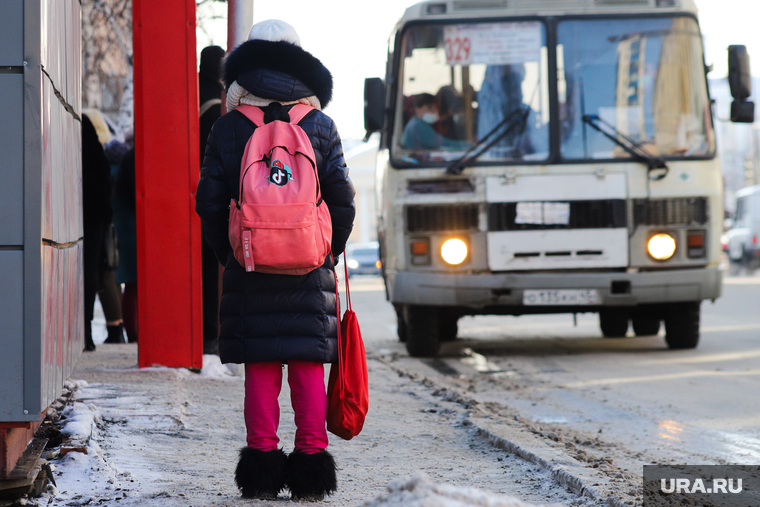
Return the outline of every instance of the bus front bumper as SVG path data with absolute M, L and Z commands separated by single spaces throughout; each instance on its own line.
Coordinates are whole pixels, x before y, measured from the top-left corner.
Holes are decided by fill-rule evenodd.
M 589 289 L 597 290 L 599 305 L 586 305 L 587 311 L 595 311 L 594 306 L 633 306 L 644 304 L 695 301 L 718 298 L 721 294 L 722 272 L 716 267 L 694 269 L 681 269 L 633 272 L 587 272 L 467 274 L 396 272 L 389 270 L 386 274 L 386 283 L 389 299 L 392 303 L 419 305 L 468 307 L 472 308 L 517 307 L 523 306 L 523 291 L 528 290 Z M 547 312 L 551 312 L 551 306 L 545 306 Z M 531 306 L 532 313 L 539 309 Z

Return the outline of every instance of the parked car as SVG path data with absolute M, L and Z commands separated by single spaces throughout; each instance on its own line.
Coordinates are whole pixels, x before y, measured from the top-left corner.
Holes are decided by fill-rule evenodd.
M 760 245 L 757 241 L 760 237 L 760 185 L 743 188 L 737 192 L 737 203 L 735 215 L 732 227 L 726 233 L 727 250 L 729 259 L 731 272 L 737 273 L 743 268 L 749 273 L 753 272 L 760 264 Z
M 350 277 L 357 274 L 366 274 L 379 275 L 381 266 L 379 258 L 379 246 L 377 242 L 348 245 L 346 249 L 348 273 Z

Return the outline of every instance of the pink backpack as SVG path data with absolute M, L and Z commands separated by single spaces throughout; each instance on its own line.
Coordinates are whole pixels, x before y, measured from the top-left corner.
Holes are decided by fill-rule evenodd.
M 232 200 L 230 208 L 229 238 L 236 259 L 247 271 L 298 275 L 307 273 L 322 265 L 331 250 L 332 223 L 328 208 L 322 199 L 313 147 L 306 133 L 298 124 L 313 108 L 299 103 L 289 110 L 290 123 L 277 120 L 264 124 L 264 111 L 257 107 L 242 104 L 236 109 L 257 126 L 247 143 L 242 160 L 239 184 L 239 201 Z

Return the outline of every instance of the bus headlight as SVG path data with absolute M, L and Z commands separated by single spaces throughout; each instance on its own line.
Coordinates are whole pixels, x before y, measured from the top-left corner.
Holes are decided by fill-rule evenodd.
M 453 238 L 444 242 L 441 248 L 441 256 L 445 262 L 451 265 L 459 265 L 466 260 L 468 253 L 468 249 L 466 243 L 460 239 Z
M 670 259 L 674 254 L 676 250 L 676 240 L 669 234 L 661 233 L 655 235 L 650 238 L 647 244 L 647 251 L 654 259 L 662 261 Z
M 359 262 L 354 259 L 349 259 L 347 263 L 347 266 L 352 269 L 358 269 L 359 267 Z

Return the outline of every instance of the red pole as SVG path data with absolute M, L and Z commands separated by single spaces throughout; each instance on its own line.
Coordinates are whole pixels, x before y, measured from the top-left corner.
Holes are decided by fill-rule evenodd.
M 133 35 L 134 59 L 137 229 L 139 341 L 138 363 L 140 367 L 157 366 L 202 368 L 202 305 L 200 223 L 194 211 L 194 196 L 199 175 L 198 91 L 195 28 L 195 0 L 133 0 Z

